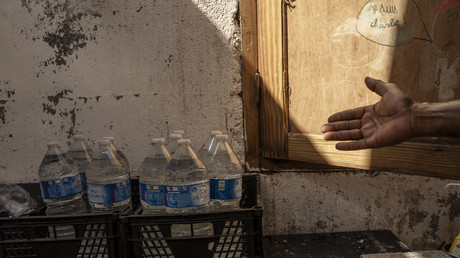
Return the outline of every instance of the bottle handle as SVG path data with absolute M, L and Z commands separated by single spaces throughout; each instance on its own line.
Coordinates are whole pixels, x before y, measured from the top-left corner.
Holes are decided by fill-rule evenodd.
M 450 183 L 446 185 L 445 188 L 445 189 L 450 186 L 460 186 L 460 183 Z

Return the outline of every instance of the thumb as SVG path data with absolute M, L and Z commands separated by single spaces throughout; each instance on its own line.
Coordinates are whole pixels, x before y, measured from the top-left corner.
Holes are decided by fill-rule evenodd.
M 365 83 L 369 90 L 370 90 L 376 93 L 380 96 L 382 96 L 387 92 L 389 88 L 387 84 L 384 82 L 380 80 L 376 80 L 376 79 L 370 77 L 366 77 L 365 79 Z

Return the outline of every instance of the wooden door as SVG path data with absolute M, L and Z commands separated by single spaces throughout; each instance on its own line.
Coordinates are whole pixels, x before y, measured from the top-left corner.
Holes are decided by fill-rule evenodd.
M 396 83 L 416 101 L 446 101 L 460 97 L 460 61 L 456 57 L 460 51 L 460 41 L 456 31 L 460 31 L 459 5 L 455 1 L 395 0 L 366 0 L 348 1 L 342 0 L 314 1 L 298 0 L 294 1 L 258 0 L 257 2 L 249 1 L 257 12 L 257 66 L 262 80 L 257 128 L 262 159 L 305 162 L 363 169 L 376 169 L 451 178 L 458 178 L 460 150 L 457 139 L 415 139 L 396 146 L 377 149 L 344 152 L 335 150 L 335 142 L 325 142 L 320 132 L 321 125 L 327 122 L 328 116 L 337 111 L 378 102 L 380 98 L 366 88 L 364 81 L 365 75 Z M 243 43 L 246 38 L 243 29 Z

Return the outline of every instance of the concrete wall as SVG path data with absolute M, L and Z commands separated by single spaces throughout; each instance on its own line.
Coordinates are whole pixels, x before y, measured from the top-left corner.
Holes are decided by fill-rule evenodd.
M 301 232 L 329 232 L 352 231 L 384 229 L 390 230 L 405 243 L 411 246 L 413 238 L 423 238 L 449 242 L 460 232 L 460 200 L 458 196 L 458 189 L 449 187 L 445 190 L 445 185 L 453 180 L 444 180 L 435 178 L 379 172 L 360 171 L 348 172 L 287 172 L 261 175 L 261 186 L 265 219 L 264 224 L 265 234 L 293 234 Z
M 219 129 L 230 134 L 230 141 L 240 158 L 244 159 L 242 116 L 239 34 L 237 22 L 238 1 L 146 0 L 125 1 L 121 0 L 5 0 L 0 2 L 0 135 L 0 173 L 2 182 L 16 183 L 37 181 L 37 169 L 46 150 L 46 141 L 59 140 L 63 149 L 67 149 L 73 134 L 82 133 L 91 139 L 91 144 L 104 136 L 114 136 L 116 145 L 127 155 L 134 171 L 138 168 L 149 146 L 149 140 L 153 137 L 166 137 L 171 130 L 184 129 L 195 149 L 202 145 L 211 130 Z
M 219 129 L 229 132 L 231 143 L 240 158 L 244 160 L 244 135 L 242 114 L 238 11 L 238 0 L 81 0 L 2 0 L 0 4 L 0 137 L 0 183 L 37 182 L 37 170 L 49 140 L 58 140 L 65 150 L 73 134 L 82 133 L 88 136 L 92 145 L 100 137 L 111 135 L 129 159 L 134 171 L 138 168 L 152 137 L 166 137 L 171 130 L 184 128 L 195 149 L 201 145 L 210 130 Z M 409 245 L 414 237 L 428 237 L 449 241 L 458 233 L 460 206 L 457 189 L 444 189 L 444 185 L 451 181 L 425 177 L 378 173 L 341 171 L 332 173 L 283 172 L 260 175 L 264 209 L 265 234 L 292 234 L 312 232 L 333 232 L 354 230 L 389 229 Z

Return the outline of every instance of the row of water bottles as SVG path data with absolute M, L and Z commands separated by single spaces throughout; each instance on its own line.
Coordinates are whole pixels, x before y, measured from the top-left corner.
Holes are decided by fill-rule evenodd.
M 241 196 L 241 180 L 242 166 L 227 142 L 228 136 L 218 131 L 212 131 L 206 142 L 200 149 L 198 155 L 190 148 L 190 139 L 182 139 L 183 132 L 170 134 L 170 140 L 166 146 L 163 138 L 152 139 L 153 151 L 147 154 L 139 170 L 139 188 L 142 206 L 145 214 L 176 213 L 184 213 L 200 211 L 211 209 L 229 209 L 238 207 Z M 129 169 L 129 162 L 123 154 L 113 143 L 113 137 L 106 137 L 98 142 L 98 150 L 93 153 L 86 143 L 83 135 L 76 135 L 69 151 L 65 154 L 56 142 L 49 142 L 47 151 L 39 168 L 39 177 L 43 199 L 47 206 L 47 215 L 61 215 L 86 213 L 86 197 L 92 212 L 121 211 L 131 207 L 131 185 Z M 58 228 L 54 234 L 60 236 L 66 236 L 70 229 L 64 227 Z
M 140 167 L 139 176 L 139 183 L 140 199 L 145 213 L 153 214 L 160 213 L 186 213 L 210 210 L 225 210 L 237 208 L 241 199 L 242 187 L 241 175 L 243 169 L 240 162 L 228 143 L 228 136 L 219 131 L 213 131 L 196 155 L 190 146 L 190 139 L 182 139 L 180 134 L 170 134 L 170 142 L 166 147 L 162 138 L 153 139 L 153 153 L 146 158 Z

